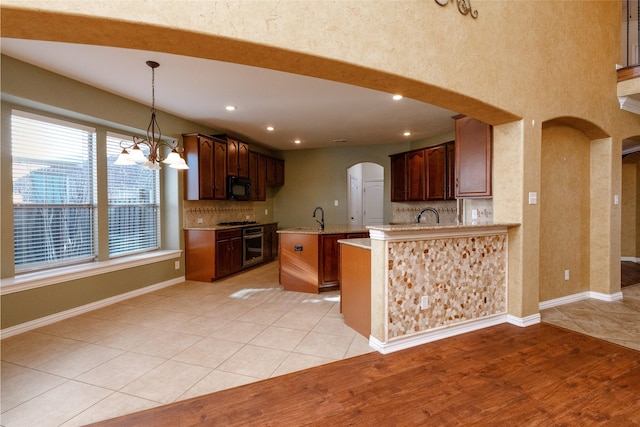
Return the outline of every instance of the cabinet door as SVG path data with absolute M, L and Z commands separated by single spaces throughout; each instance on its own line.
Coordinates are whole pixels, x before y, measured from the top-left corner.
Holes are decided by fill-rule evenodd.
M 346 238 L 346 234 L 332 234 L 328 235 L 321 235 L 321 242 L 320 255 L 322 259 L 321 266 L 321 286 L 324 285 L 339 284 L 340 262 L 340 250 L 338 240 Z
M 425 200 L 425 172 L 426 168 L 425 159 L 425 154 L 424 150 L 420 150 L 407 153 L 407 185 L 408 195 L 407 200 L 414 201 L 420 201 Z
M 447 172 L 446 195 L 446 200 L 451 200 L 455 199 L 455 146 L 454 142 L 446 143 L 446 154 Z
M 243 262 L 243 241 L 242 237 L 235 237 L 230 240 L 229 258 L 231 274 L 238 272 L 242 270 Z
M 491 182 L 492 170 L 491 153 L 492 149 L 491 130 L 490 125 L 469 117 L 457 116 L 455 124 L 455 143 L 456 197 L 486 197 L 491 196 L 492 183 Z
M 213 141 L 209 138 L 196 134 L 183 134 L 183 143 L 185 160 L 190 167 L 185 172 L 184 184 L 185 200 L 205 200 L 214 198 L 214 167 L 213 158 L 214 154 Z
M 229 275 L 231 271 L 230 254 L 229 256 L 230 244 L 230 239 L 225 239 L 223 240 L 216 240 L 216 261 L 216 277 L 219 278 Z
M 227 138 L 227 170 L 229 175 L 238 176 L 238 169 L 239 141 L 231 138 Z
M 257 200 L 262 201 L 266 201 L 267 171 L 266 173 L 267 167 L 267 159 L 264 155 L 259 155 L 257 160 L 258 162 L 257 168 L 258 184 L 257 196 L 258 196 Z
M 275 163 L 275 185 L 281 186 L 284 185 L 285 181 L 284 174 L 284 161 L 276 158 Z
M 442 146 L 438 146 L 438 147 L 425 150 L 426 156 L 426 183 L 425 200 L 444 200 L 446 191 L 446 147 Z
M 239 177 L 248 178 L 249 176 L 249 145 L 244 142 L 238 141 L 237 166 L 237 173 Z
M 218 200 L 222 200 L 226 199 L 226 190 L 227 168 L 227 145 L 224 141 L 214 140 L 214 192 L 214 199 Z
M 249 156 L 249 177 L 251 184 L 251 200 L 258 200 L 259 187 L 258 178 L 258 154 L 250 151 Z
M 284 185 L 284 162 L 283 160 L 267 157 L 266 160 L 266 183 L 269 185 Z
M 394 155 L 391 156 L 391 167 L 390 171 L 391 179 L 391 202 L 401 202 L 407 200 L 406 175 L 407 174 L 406 163 L 406 157 L 405 153 Z

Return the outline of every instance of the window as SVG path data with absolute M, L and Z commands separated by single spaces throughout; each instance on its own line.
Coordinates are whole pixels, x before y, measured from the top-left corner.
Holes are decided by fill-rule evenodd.
M 94 165 L 95 129 L 71 123 L 14 110 L 11 119 L 13 189 L 14 223 L 14 251 L 16 272 L 47 268 L 94 259 L 95 189 L 95 169 Z
M 160 213 L 159 198 L 159 171 L 144 169 L 138 165 L 128 166 L 120 166 L 113 164 L 122 150 L 120 142 L 131 143 L 132 137 L 108 133 L 107 140 L 108 190 L 109 243 L 110 257 L 157 249 L 159 245 L 159 217 Z M 148 147 L 141 144 L 140 148 L 148 155 Z

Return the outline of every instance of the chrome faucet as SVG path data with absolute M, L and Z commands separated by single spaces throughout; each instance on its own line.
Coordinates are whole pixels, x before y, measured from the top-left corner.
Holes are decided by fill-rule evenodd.
M 315 208 L 313 212 L 313 218 L 316 218 L 316 214 L 319 209 L 321 214 L 321 219 L 319 220 L 315 219 L 317 220 L 315 221 L 319 223 L 319 228 L 320 230 L 324 230 L 324 211 L 322 207 L 319 206 Z
M 420 211 L 416 217 L 415 222 L 419 224 L 423 213 L 427 211 L 430 211 L 434 213 L 436 218 L 436 223 L 439 223 L 439 215 L 438 211 L 434 208 L 430 207 L 425 207 Z

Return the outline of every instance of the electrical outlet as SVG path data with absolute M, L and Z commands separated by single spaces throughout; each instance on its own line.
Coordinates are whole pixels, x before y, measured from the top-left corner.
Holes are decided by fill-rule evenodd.
M 421 309 L 427 309 L 429 306 L 428 296 L 422 296 L 420 302 Z
M 264 214 L 267 215 L 268 215 L 268 209 L 265 209 Z
M 339 206 L 339 204 L 338 200 L 334 200 L 334 206 L 337 206 L 335 207 Z
M 203 224 L 203 218 L 197 218 L 197 223 L 199 224 Z
M 472 209 L 471 214 L 471 218 L 473 219 L 477 219 L 478 217 L 478 210 L 476 209 Z
M 180 261 L 178 260 L 179 261 L 175 261 L 174 266 L 175 270 L 179 270 L 180 268 Z
M 570 279 L 570 269 L 569 271 L 568 269 L 564 271 L 564 277 L 566 281 Z

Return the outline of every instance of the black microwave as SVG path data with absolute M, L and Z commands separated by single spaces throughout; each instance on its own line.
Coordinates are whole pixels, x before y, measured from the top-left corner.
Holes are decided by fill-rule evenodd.
M 249 179 L 235 176 L 228 176 L 227 195 L 227 199 L 243 201 L 250 200 L 251 196 L 251 187 Z

